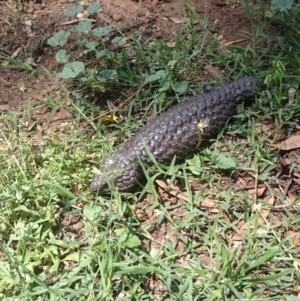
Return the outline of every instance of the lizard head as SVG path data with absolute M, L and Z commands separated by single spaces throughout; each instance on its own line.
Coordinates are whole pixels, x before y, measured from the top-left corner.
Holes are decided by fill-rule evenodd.
M 96 175 L 94 176 L 89 189 L 93 192 L 96 192 L 100 195 L 107 195 L 111 194 L 111 188 L 116 187 L 120 191 L 128 191 L 133 188 L 136 184 L 136 179 L 140 179 L 139 175 L 141 174 L 140 167 L 121 152 L 117 152 L 119 151 L 113 153 L 106 156 L 101 163 L 98 171 Z

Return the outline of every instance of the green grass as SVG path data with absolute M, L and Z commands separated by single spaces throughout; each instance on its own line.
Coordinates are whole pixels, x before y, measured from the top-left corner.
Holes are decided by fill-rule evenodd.
M 248 6 L 247 10 L 253 22 L 251 42 L 246 48 L 222 46 L 203 21 L 201 32 L 196 31 L 200 21 L 189 5 L 185 12 L 192 22 L 184 25 L 177 37 L 173 48 L 168 47 L 165 42 L 152 39 L 143 44 L 133 35 L 126 46 L 112 47 L 107 41 L 102 44 L 105 49 L 114 49 L 114 58 L 106 57 L 96 60 L 94 51 L 84 58 L 85 70 L 74 79 L 74 89 L 55 99 L 49 97 L 36 108 L 28 108 L 21 112 L 11 112 L 1 116 L 0 231 L 0 299 L 7 300 L 259 300 L 297 300 L 299 288 L 299 185 L 295 180 L 286 197 L 283 192 L 289 179 L 300 172 L 300 149 L 282 152 L 268 146 L 279 138 L 297 133 L 300 117 L 300 97 L 296 94 L 294 103 L 288 104 L 287 91 L 289 87 L 299 88 L 299 48 L 295 43 L 300 40 L 298 8 L 275 14 L 276 23 L 281 22 L 279 32 L 267 33 L 271 20 L 261 17 L 256 21 L 253 8 Z M 105 198 L 91 194 L 88 187 L 92 176 L 92 170 L 114 146 L 131 137 L 147 120 L 190 95 L 201 93 L 206 82 L 216 85 L 245 75 L 258 75 L 265 79 L 268 86 L 266 91 L 257 96 L 253 104 L 234 117 L 211 143 L 183 161 L 173 161 L 168 167 L 154 163 L 155 174 L 147 177 L 147 184 L 137 192 L 120 194 L 114 189 L 111 197 Z M 52 109 L 48 121 L 59 108 L 66 108 L 74 113 L 74 120 L 50 135 L 41 135 L 42 124 L 27 130 L 36 109 L 44 107 Z M 224 71 L 225 79 L 204 72 L 203 68 L 207 64 Z M 286 166 L 285 177 L 279 179 L 277 173 L 284 168 L 278 161 L 278 157 L 294 159 Z M 20 62 L 1 56 L 11 67 L 32 70 Z M 93 100 L 97 97 L 103 101 L 98 106 L 87 100 L 82 100 L 84 95 Z M 159 177 L 170 182 L 160 189 L 155 181 Z M 260 122 L 269 127 L 258 133 L 254 127 Z M 99 78 L 92 69 L 110 71 Z M 112 114 L 119 118 L 120 124 L 109 121 Z M 281 34 L 286 27 L 292 32 L 287 38 Z M 44 144 L 34 143 L 36 134 Z M 259 192 L 262 184 L 265 188 L 264 194 Z M 288 14 L 298 18 L 297 24 Z M 183 194 L 177 197 L 179 186 Z

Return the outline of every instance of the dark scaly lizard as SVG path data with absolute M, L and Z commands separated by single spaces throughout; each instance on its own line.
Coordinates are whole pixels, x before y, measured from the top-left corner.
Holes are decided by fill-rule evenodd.
M 141 162 L 150 165 L 151 161 L 144 146 L 146 145 L 157 161 L 163 163 L 169 163 L 175 155 L 180 158 L 197 149 L 201 143 L 216 134 L 231 116 L 235 114 L 238 105 L 243 101 L 251 100 L 255 95 L 255 91 L 262 91 L 265 87 L 263 81 L 256 77 L 244 77 L 220 87 L 214 89 L 201 95 L 194 96 L 176 105 L 149 122 L 135 134 L 133 138 L 126 143 L 121 145 L 116 151 L 106 156 L 103 160 L 99 168 L 100 173 L 95 175 L 90 186 L 91 191 L 97 192 L 101 195 L 109 194 L 110 190 L 107 181 L 108 177 L 112 183 L 117 187 L 119 191 L 129 191 L 136 186 L 137 182 L 143 179 L 144 175 L 142 168 L 137 162 L 140 160 Z

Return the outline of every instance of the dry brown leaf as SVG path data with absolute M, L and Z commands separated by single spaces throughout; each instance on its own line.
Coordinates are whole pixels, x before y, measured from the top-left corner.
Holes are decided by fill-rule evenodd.
M 143 211 L 145 210 L 138 209 L 136 211 L 135 209 L 135 214 L 139 221 L 143 222 L 149 219 L 149 218 L 145 212 Z
M 210 213 L 218 213 L 219 211 L 219 210 L 216 206 L 214 200 L 214 199 L 208 197 L 208 198 L 205 199 L 201 201 L 200 208 L 204 210 L 209 210 Z
M 243 239 L 243 237 L 242 237 L 236 233 L 231 237 L 232 241 L 242 241 Z
M 295 233 L 295 237 L 294 235 L 293 240 L 294 244 L 299 246 L 300 244 L 300 234 L 299 233 Z
M 249 184 L 251 185 L 246 185 L 240 188 L 240 190 L 254 190 L 256 186 L 255 184 Z M 266 186 L 263 184 L 259 184 L 258 183 L 257 188 L 262 188 Z
M 157 179 L 156 182 L 158 186 L 159 186 L 170 194 L 180 199 L 184 200 L 188 202 L 190 201 L 190 199 L 186 194 L 181 192 L 178 187 L 173 186 L 175 185 L 171 185 L 169 186 L 168 184 L 161 180 Z
M 300 173 L 294 171 L 293 174 L 295 176 L 299 178 L 300 178 Z
M 300 148 L 300 135 L 291 135 L 291 136 L 281 143 L 273 144 L 267 144 L 270 146 L 274 148 L 276 148 L 282 150 L 290 150 Z
M 210 65 L 205 65 L 203 69 L 212 75 L 217 75 L 217 76 L 222 78 L 224 75 L 220 70 L 215 67 L 214 67 Z
M 269 19 L 273 18 L 274 14 L 272 11 L 266 11 L 265 14 L 266 18 L 270 18 Z
M 238 227 L 241 231 L 245 232 L 245 231 L 248 227 L 247 222 L 246 222 L 243 220 L 241 220 L 238 225 Z
M 293 162 L 292 158 L 288 158 L 287 156 L 287 158 L 281 157 L 279 157 L 279 162 L 282 166 L 283 167 L 289 167 Z
M 224 46 L 228 46 L 234 44 L 240 43 L 241 42 L 249 40 L 247 39 L 240 39 L 236 40 L 223 43 Z
M 240 182 L 242 186 L 247 186 L 247 183 L 243 178 L 239 177 L 238 182 Z
M 257 123 L 256 125 L 255 123 L 255 129 L 256 133 L 260 134 L 262 133 L 269 132 L 271 128 L 272 130 L 273 126 L 274 125 L 265 125 L 261 123 Z
M 30 141 L 33 146 L 41 146 L 45 144 L 44 140 L 48 140 L 44 138 L 46 137 L 45 136 L 37 134 L 33 134 L 30 140 Z
M 41 121 L 37 120 L 33 122 L 28 126 L 28 131 L 30 131 Z
M 299 246 L 300 244 L 300 234 L 296 232 L 292 231 L 287 231 L 285 234 L 286 238 L 287 236 L 291 236 L 292 240 L 294 244 Z
M 156 180 L 157 185 L 159 186 L 173 196 L 186 201 L 188 202 L 191 200 L 190 199 L 187 194 L 180 191 L 179 188 L 172 185 L 169 186 L 166 182 L 163 181 L 158 179 L 159 180 Z M 201 201 L 200 208 L 204 210 L 209 210 L 210 213 L 215 213 L 219 212 L 218 208 L 217 208 L 213 199 L 209 197 L 208 197 Z M 195 192 L 197 194 L 198 192 L 199 191 Z
M 288 192 L 288 196 L 291 202 L 294 202 L 296 200 L 296 196 L 289 191 Z
M 149 281 L 149 285 L 150 289 L 154 289 L 155 285 L 154 284 L 155 282 L 154 277 L 156 277 L 152 274 L 151 273 Z
M 257 191 L 257 197 L 259 197 L 263 195 L 266 189 L 266 186 L 262 186 L 264 187 L 258 187 L 257 189 L 253 188 L 255 189 L 249 189 L 248 192 L 250 194 L 256 194 Z
M 298 179 L 294 178 L 294 180 L 293 178 L 294 182 L 300 185 L 300 179 Z
M 294 171 L 293 174 L 294 177 L 293 178 L 294 182 L 300 185 L 300 174 L 299 173 Z
M 243 240 L 245 231 L 246 231 L 247 227 L 248 227 L 246 222 L 243 220 L 242 220 L 238 223 L 237 228 L 239 229 L 239 233 L 240 234 L 236 233 L 232 236 L 232 240 L 235 241 L 239 241 Z
M 72 119 L 73 118 L 73 114 L 67 110 L 62 108 L 61 108 L 58 110 L 53 114 L 51 119 L 50 122 L 60 121 L 65 122 Z
M 298 246 L 300 245 L 300 234 L 298 233 L 293 233 L 293 243 Z
M 39 11 L 43 9 L 43 5 L 41 4 L 33 4 L 33 7 L 35 11 Z
M 176 16 L 170 16 L 172 17 L 167 17 L 169 20 L 176 24 L 181 24 L 187 22 L 189 22 L 189 18 L 180 17 Z
M 175 42 L 167 42 L 166 45 L 171 48 L 174 48 L 176 44 Z

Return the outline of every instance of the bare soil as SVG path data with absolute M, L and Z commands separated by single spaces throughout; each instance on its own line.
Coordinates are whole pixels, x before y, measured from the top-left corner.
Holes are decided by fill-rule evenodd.
M 47 93 L 53 97 L 60 92 L 59 87 L 51 77 L 47 76 L 41 66 L 52 72 L 59 71 L 60 66 L 55 61 L 55 50 L 43 43 L 44 38 L 52 35 L 61 30 L 68 30 L 75 24 L 65 25 L 70 19 L 64 15 L 64 9 L 72 4 L 72 1 L 59 1 L 55 0 L 41 1 L 24 1 L 20 2 L 9 0 L 0 2 L 0 51 L 14 58 L 23 60 L 34 68 L 34 72 L 21 71 L 17 69 L 2 69 L 0 77 L 0 112 L 11 110 L 20 110 L 26 105 L 34 105 L 36 100 L 44 100 Z M 131 31 L 139 32 L 143 41 L 150 37 L 163 38 L 171 42 L 175 39 L 177 33 L 185 17 L 184 12 L 183 1 L 179 0 L 168 1 L 160 0 L 118 0 L 114 1 L 101 0 L 103 20 L 97 20 L 103 24 L 116 25 L 122 32 Z M 250 24 L 243 6 L 234 0 L 225 1 L 221 0 L 188 0 L 189 4 L 202 20 L 206 14 L 209 18 L 209 27 L 218 34 L 220 40 L 233 43 L 240 40 L 239 34 L 243 31 L 251 32 Z M 247 43 L 246 40 L 238 43 Z

